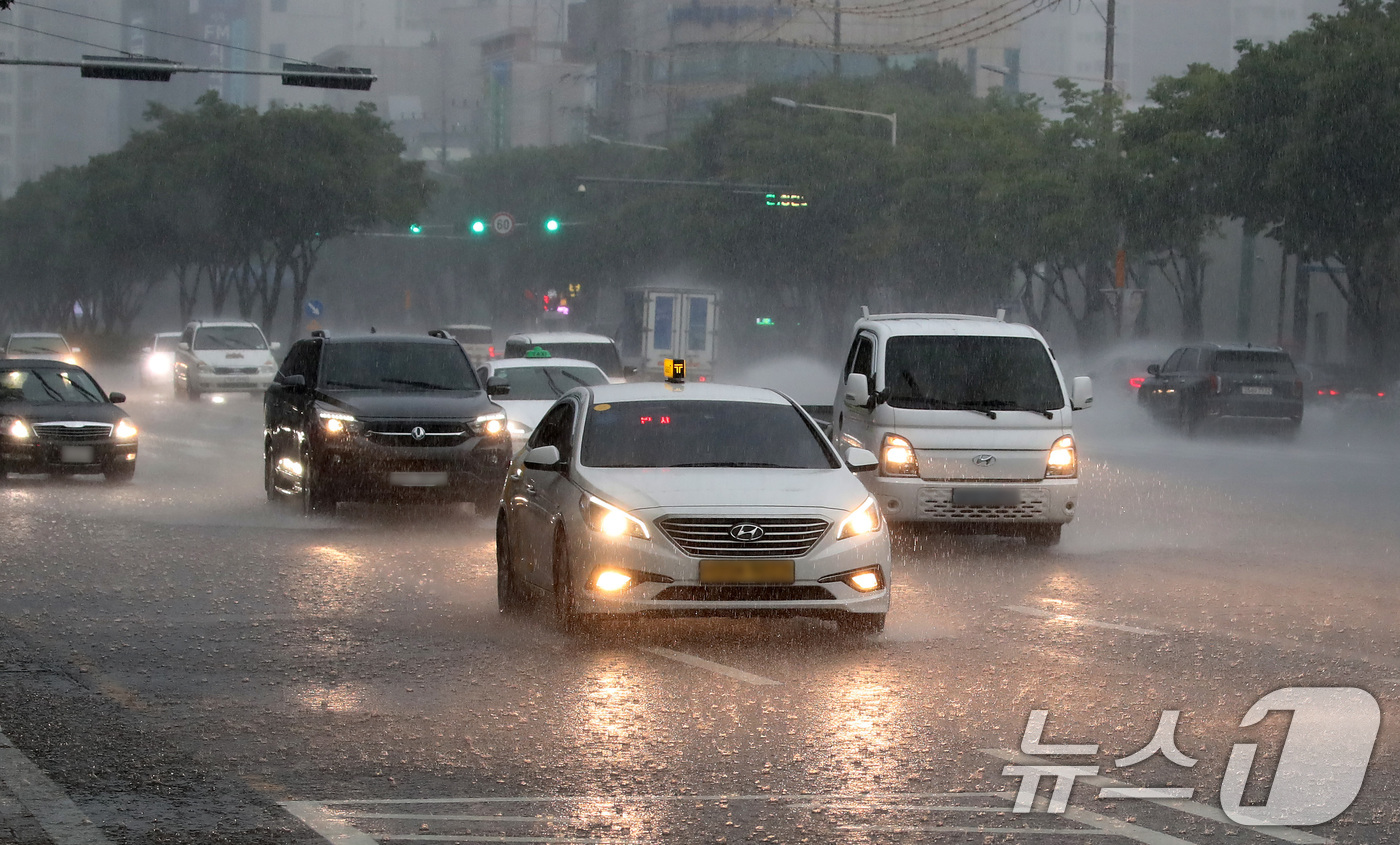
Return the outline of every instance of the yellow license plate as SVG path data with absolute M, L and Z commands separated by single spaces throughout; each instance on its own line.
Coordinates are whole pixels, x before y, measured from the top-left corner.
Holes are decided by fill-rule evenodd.
M 795 563 L 791 560 L 701 560 L 699 566 L 700 582 L 704 584 L 792 584 L 795 579 Z

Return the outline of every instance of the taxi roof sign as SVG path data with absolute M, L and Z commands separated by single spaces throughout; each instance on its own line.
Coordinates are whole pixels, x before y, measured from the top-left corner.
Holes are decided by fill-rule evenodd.
M 664 376 L 666 382 L 676 383 L 685 381 L 685 363 L 684 359 L 671 359 L 669 358 L 664 360 Z
M 526 351 L 524 357 L 537 359 L 544 358 L 548 358 L 552 357 L 551 352 L 542 346 L 538 345 Z

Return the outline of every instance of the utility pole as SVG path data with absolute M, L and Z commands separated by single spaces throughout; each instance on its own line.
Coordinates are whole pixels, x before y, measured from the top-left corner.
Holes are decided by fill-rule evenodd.
M 834 7 L 833 38 L 833 66 L 834 76 L 839 78 L 842 72 L 841 57 L 841 9 L 840 0 L 835 0 Z
M 1106 34 L 1104 81 L 1104 94 L 1114 94 L 1114 58 L 1116 19 L 1116 0 L 1106 0 L 1106 12 L 1105 16 Z

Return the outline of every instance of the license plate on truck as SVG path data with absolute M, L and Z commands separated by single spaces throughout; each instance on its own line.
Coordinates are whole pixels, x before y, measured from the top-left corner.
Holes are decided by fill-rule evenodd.
M 952 492 L 952 504 L 956 506 L 981 507 L 1008 507 L 1020 505 L 1020 490 L 1016 488 L 974 487 L 954 488 Z

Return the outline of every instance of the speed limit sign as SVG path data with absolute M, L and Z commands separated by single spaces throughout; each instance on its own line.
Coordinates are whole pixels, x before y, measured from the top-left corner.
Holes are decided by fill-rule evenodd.
M 507 212 L 499 212 L 492 217 L 491 221 L 492 231 L 498 235 L 509 235 L 513 230 L 515 226 L 515 221 L 512 215 Z

